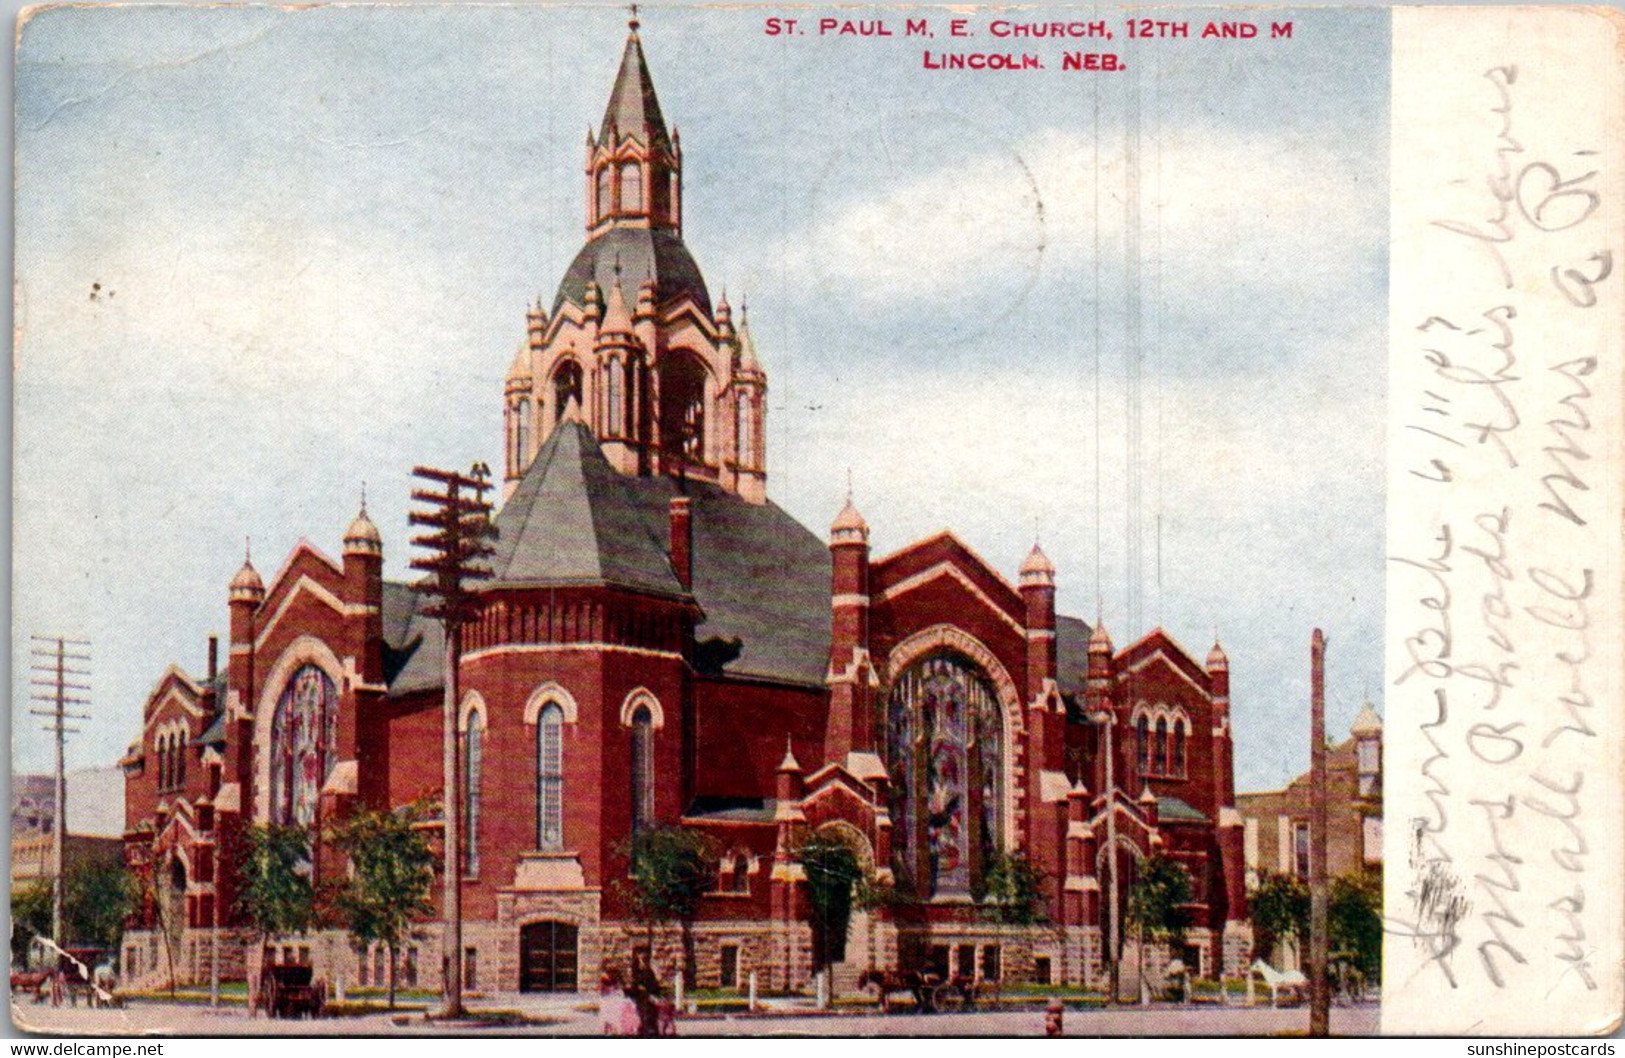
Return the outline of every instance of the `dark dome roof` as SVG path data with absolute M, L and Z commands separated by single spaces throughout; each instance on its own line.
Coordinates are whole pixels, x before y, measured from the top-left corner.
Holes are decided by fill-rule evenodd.
M 675 231 L 659 228 L 613 227 L 586 242 L 562 278 L 553 307 L 554 314 L 566 300 L 579 306 L 584 304 L 587 282 L 595 279 L 606 300 L 618 266 L 623 294 L 629 304 L 636 301 L 641 283 L 652 277 L 657 283 L 656 302 L 661 305 L 687 294 L 695 300 L 708 317 L 711 313 L 711 304 L 703 276 L 681 237 Z

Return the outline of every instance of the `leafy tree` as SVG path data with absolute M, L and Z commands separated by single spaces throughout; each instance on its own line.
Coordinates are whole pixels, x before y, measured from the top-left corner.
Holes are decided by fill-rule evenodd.
M 630 877 L 618 886 L 634 917 L 644 923 L 651 948 L 655 926 L 677 921 L 682 935 L 685 983 L 692 988 L 695 974 L 695 958 L 692 926 L 704 895 L 714 888 L 717 876 L 715 851 L 709 838 L 699 831 L 679 826 L 653 826 L 639 829 L 620 849 L 630 862 Z
M 37 882 L 13 888 L 10 899 L 11 923 L 11 955 L 14 968 L 26 966 L 31 942 L 36 935 L 49 935 L 51 930 L 52 912 L 52 897 L 49 885 Z
M 1368 980 L 1380 979 L 1382 959 L 1382 885 L 1380 871 L 1366 871 L 1355 875 L 1339 877 L 1333 881 L 1329 897 L 1328 916 L 1329 946 L 1334 955 L 1343 955 Z
M 1252 921 L 1261 932 L 1259 949 L 1268 952 L 1276 943 L 1306 937 L 1309 931 L 1310 909 L 1310 894 L 1303 880 L 1292 876 L 1271 873 L 1263 875 L 1257 888 L 1249 897 Z
M 995 852 L 988 862 L 984 874 L 984 892 L 981 905 L 981 915 L 991 921 L 1013 925 L 1035 925 L 1046 921 L 1044 902 L 1045 873 L 1024 850 L 1011 853 Z
M 1129 924 L 1142 932 L 1148 939 L 1176 944 L 1183 940 L 1184 933 L 1190 924 L 1189 905 L 1193 894 L 1191 878 L 1185 867 L 1171 857 L 1160 853 L 1144 860 L 1128 894 L 1127 916 Z
M 388 951 L 389 968 L 388 1005 L 393 1009 L 396 999 L 396 967 L 398 947 L 410 937 L 413 921 L 434 911 L 433 893 L 436 858 L 423 832 L 414 825 L 434 809 L 428 802 L 419 801 L 393 812 L 360 807 L 330 830 L 332 847 L 348 856 L 351 866 L 349 879 L 334 896 L 334 906 L 354 938 L 364 944 L 382 943 Z
M 241 886 L 237 909 L 256 927 L 262 949 L 268 937 L 306 932 L 316 920 L 314 894 L 311 878 L 311 834 L 307 827 L 295 824 L 252 825 L 245 832 L 237 870 Z M 157 906 L 162 909 L 164 902 L 159 900 Z
M 125 920 L 135 908 L 139 895 L 139 886 L 122 860 L 82 859 L 72 864 L 64 874 L 63 931 L 73 942 L 107 948 L 116 948 L 122 935 Z
M 844 959 L 848 931 L 854 899 L 854 889 L 864 878 L 854 852 L 846 844 L 830 838 L 814 835 L 804 842 L 796 854 L 806 876 L 811 917 L 814 970 L 819 970 Z

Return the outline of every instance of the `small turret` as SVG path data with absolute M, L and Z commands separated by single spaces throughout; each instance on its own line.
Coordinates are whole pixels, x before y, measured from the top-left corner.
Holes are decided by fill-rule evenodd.
M 856 544 L 867 545 L 869 527 L 849 495 L 843 507 L 831 525 L 831 547 L 846 544 Z
M 245 562 L 231 580 L 229 588 L 230 639 L 233 646 L 247 646 L 253 643 L 254 613 L 263 602 L 265 595 L 265 588 L 262 580 L 252 564 L 250 555 L 245 554 Z
M 1229 676 L 1227 655 L 1216 638 L 1206 660 L 1206 669 L 1209 677 L 1210 691 L 1216 702 L 1224 706 L 1228 706 Z

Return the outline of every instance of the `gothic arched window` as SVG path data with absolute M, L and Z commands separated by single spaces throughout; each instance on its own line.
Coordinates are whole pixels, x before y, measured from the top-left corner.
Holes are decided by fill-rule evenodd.
M 707 374 L 703 363 L 691 352 L 675 352 L 668 355 L 659 366 L 661 447 L 669 456 L 681 455 L 691 462 L 702 462 L 705 457 L 705 411 Z
M 464 869 L 465 876 L 477 876 L 479 869 L 479 832 L 484 723 L 483 714 L 476 709 L 469 712 L 464 739 L 464 779 L 465 783 L 464 806 Z
M 1155 773 L 1164 775 L 1169 772 L 1168 741 L 1168 722 L 1164 717 L 1157 720 L 1155 732 Z
M 620 213 L 636 213 L 643 209 L 642 193 L 642 176 L 640 167 L 635 161 L 622 164 L 620 171 Z
M 336 762 L 338 709 L 336 685 L 328 675 L 315 665 L 304 665 L 290 679 L 278 701 L 272 723 L 270 802 L 273 823 L 309 825 L 314 822 L 321 789 Z
M 621 436 L 624 432 L 624 368 L 620 359 L 610 359 L 606 367 L 606 394 L 607 432 L 609 436 Z
M 983 868 L 1002 847 L 1003 755 L 1002 713 L 996 695 L 982 673 L 957 655 L 939 655 L 919 662 L 902 674 L 892 686 L 888 707 L 888 759 L 895 868 L 916 895 L 971 895 L 981 885 Z
M 564 714 L 559 704 L 549 703 L 540 713 L 537 724 L 537 846 L 540 850 L 560 850 L 563 846 L 562 831 L 564 775 L 562 761 L 562 737 Z
M 579 406 L 583 398 L 583 377 L 581 367 L 573 361 L 568 360 L 559 365 L 553 376 L 554 418 L 555 424 L 562 420 L 566 409 L 572 400 Z
M 606 165 L 598 170 L 596 180 L 596 218 L 601 220 L 611 215 L 614 211 L 613 198 L 613 174 L 610 166 Z
M 750 860 L 749 854 L 744 852 L 737 852 L 733 864 L 731 883 L 731 890 L 736 893 L 749 893 L 749 879 L 748 875 Z
M 1150 726 L 1147 717 L 1143 715 L 1139 718 L 1136 727 L 1136 741 L 1138 765 L 1138 769 L 1141 774 L 1148 773 L 1150 768 Z
M 531 438 L 531 402 L 528 396 L 520 398 L 514 409 L 515 432 L 514 451 L 514 466 L 516 472 L 522 472 L 528 464 Z
M 630 738 L 630 768 L 632 815 L 632 828 L 635 832 L 652 824 L 654 815 L 653 718 L 647 706 L 639 705 L 632 715 Z
M 1185 726 L 1181 724 L 1176 726 L 1174 736 L 1174 769 L 1176 774 L 1182 778 L 1186 776 L 1187 770 L 1187 736 Z
M 755 465 L 751 410 L 749 394 L 741 392 L 737 398 L 736 413 L 737 461 L 741 467 L 750 467 Z

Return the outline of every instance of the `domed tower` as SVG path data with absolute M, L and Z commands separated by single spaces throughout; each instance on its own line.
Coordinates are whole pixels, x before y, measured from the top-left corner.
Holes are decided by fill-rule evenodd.
M 736 333 L 725 298 L 714 308 L 703 276 L 682 238 L 682 152 L 678 133 L 666 127 L 634 19 L 600 128 L 586 138 L 586 241 L 566 271 L 549 310 L 538 305 L 528 316 L 527 337 L 504 383 L 506 471 L 503 498 L 512 493 L 524 471 L 573 404 L 616 470 L 625 475 L 667 474 L 710 481 L 753 502 L 766 502 L 762 426 L 766 379 L 745 334 Z

